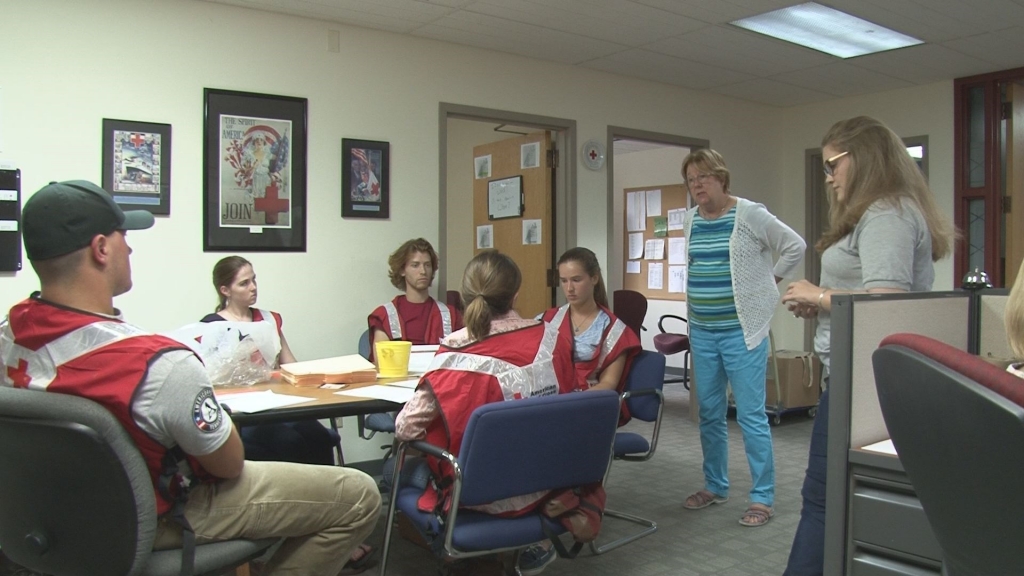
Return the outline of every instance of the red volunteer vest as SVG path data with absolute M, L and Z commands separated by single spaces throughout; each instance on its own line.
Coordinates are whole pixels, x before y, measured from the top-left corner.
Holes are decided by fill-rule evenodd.
M 97 402 L 113 414 L 130 435 L 145 460 L 154 484 L 158 514 L 164 514 L 172 508 L 173 502 L 163 495 L 158 487 L 163 463 L 168 450 L 142 430 L 131 415 L 131 404 L 136 390 L 145 377 L 152 359 L 160 353 L 171 350 L 188 350 L 184 345 L 165 337 L 151 334 L 122 321 L 63 307 L 32 297 L 11 308 L 7 321 L 0 324 L 0 354 L 6 367 L 4 385 L 81 396 Z M 193 457 L 188 460 L 194 474 L 201 479 L 213 479 Z M 203 405 L 194 408 L 202 411 Z
M 477 407 L 488 403 L 572 392 L 574 379 L 569 344 L 549 325 L 540 323 L 528 327 L 493 335 L 460 348 L 441 347 L 420 384 L 430 387 L 438 402 L 441 414 L 428 427 L 425 440 L 458 456 L 466 426 L 472 413 Z M 426 511 L 434 511 L 440 501 L 446 509 L 449 504 L 448 496 L 454 479 L 452 468 L 434 457 L 427 458 L 441 494 L 429 486 L 418 502 L 419 509 Z M 526 508 L 510 511 L 502 515 L 517 516 L 529 512 L 539 501 Z
M 638 337 L 608 309 L 599 305 L 601 310 L 607 314 L 610 320 L 601 337 L 597 354 L 589 361 L 574 361 L 577 390 L 587 390 L 597 383 L 599 374 L 619 357 L 624 354 L 626 359 L 622 374 L 615 389 L 621 394 L 624 390 L 627 376 L 633 359 L 641 350 L 641 343 Z M 573 328 L 569 314 L 569 304 L 547 310 L 543 316 L 543 321 L 557 325 L 560 332 L 574 342 Z M 631 419 L 627 406 L 623 402 L 619 425 L 623 426 Z
M 368 323 L 370 343 L 370 360 L 374 357 L 373 337 L 375 328 L 381 330 L 387 334 L 390 340 L 410 340 L 415 345 L 425 344 L 430 345 L 437 344 L 444 338 L 463 327 L 463 321 L 460 313 L 453 307 L 431 298 L 435 305 L 430 310 L 427 320 L 427 326 L 423 341 L 413 341 L 406 335 L 407 331 L 404 321 L 399 314 L 397 306 L 399 299 L 406 297 L 401 294 L 389 302 L 376 308 L 368 318 Z

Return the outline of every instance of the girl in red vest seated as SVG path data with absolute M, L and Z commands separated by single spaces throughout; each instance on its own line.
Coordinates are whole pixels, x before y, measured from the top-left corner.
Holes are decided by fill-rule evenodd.
M 621 321 L 616 318 L 609 308 L 605 285 L 596 255 L 587 248 L 578 247 L 569 250 L 560 257 L 557 264 L 560 284 L 567 301 L 566 305 L 548 310 L 543 316 L 544 321 L 554 324 L 573 341 L 573 356 L 577 379 L 577 389 L 608 389 L 622 391 L 631 361 L 641 349 L 639 338 Z
M 444 339 L 430 367 L 421 379 L 415 394 L 399 414 L 396 423 L 396 436 L 402 441 L 423 439 L 458 455 L 466 425 L 475 408 L 488 403 L 569 392 L 575 389 L 575 375 L 572 362 L 570 339 L 553 325 L 520 317 L 513 308 L 521 283 L 521 273 L 511 257 L 492 250 L 482 252 L 472 259 L 466 269 L 462 284 L 462 294 L 466 307 L 464 315 L 465 327 Z M 451 469 L 433 457 L 426 457 L 426 463 L 437 482 L 427 485 L 419 503 L 421 510 L 430 511 L 448 506 Z M 476 508 L 488 513 L 516 516 L 532 511 L 542 500 L 546 492 L 511 498 Z M 408 475 L 403 469 L 402 482 L 419 474 Z M 406 466 L 416 468 L 417 462 L 407 462 Z M 449 487 L 438 492 L 436 485 Z

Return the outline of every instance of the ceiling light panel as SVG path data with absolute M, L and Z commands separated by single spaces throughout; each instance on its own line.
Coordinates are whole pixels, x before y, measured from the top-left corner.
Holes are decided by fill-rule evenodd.
M 922 40 L 897 32 L 845 13 L 816 3 L 810 2 L 731 22 L 735 26 L 773 37 L 843 58 L 849 58 L 921 44 Z

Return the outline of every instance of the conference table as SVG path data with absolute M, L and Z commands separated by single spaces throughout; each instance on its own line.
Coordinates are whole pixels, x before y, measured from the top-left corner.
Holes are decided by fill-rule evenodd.
M 312 398 L 312 401 L 248 413 L 232 411 L 231 417 L 236 425 L 243 426 L 284 422 L 306 419 L 326 419 L 396 411 L 401 409 L 403 403 L 379 399 L 335 394 L 340 390 L 331 388 L 297 387 L 282 381 L 271 381 L 250 386 L 232 387 L 218 387 L 216 393 L 218 401 L 229 406 L 233 395 L 271 391 L 275 394 Z M 384 384 L 416 377 L 412 375 L 404 379 L 382 379 L 372 382 L 345 385 L 343 389 L 347 391 L 356 391 L 360 388 Z

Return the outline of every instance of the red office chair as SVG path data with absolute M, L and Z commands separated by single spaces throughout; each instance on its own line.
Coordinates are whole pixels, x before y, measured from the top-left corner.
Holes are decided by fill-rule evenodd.
M 894 334 L 883 340 L 872 358 L 880 408 L 899 458 L 911 482 L 943 554 L 943 573 L 952 576 L 983 574 L 1020 574 L 1022 565 L 1018 535 L 1024 534 L 1024 517 L 1019 512 L 1024 509 L 1024 415 L 1024 381 L 972 355 L 922 335 Z
M 689 337 L 685 332 L 688 332 L 688 323 L 686 319 L 676 315 L 667 314 L 659 317 L 658 326 L 660 333 L 654 336 L 653 340 L 656 350 L 666 356 L 683 352 L 683 374 L 681 378 L 666 379 L 665 383 L 673 383 L 682 382 L 687 390 L 690 390 L 688 369 L 690 352 L 690 342 Z M 684 324 L 684 333 L 665 332 L 664 324 L 665 319 L 670 319 L 680 321 Z
M 647 312 L 648 304 L 647 299 L 642 293 L 630 290 L 615 290 L 613 294 L 612 310 L 616 317 L 617 317 L 639 337 L 641 330 L 647 330 L 642 325 Z

